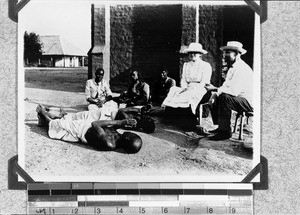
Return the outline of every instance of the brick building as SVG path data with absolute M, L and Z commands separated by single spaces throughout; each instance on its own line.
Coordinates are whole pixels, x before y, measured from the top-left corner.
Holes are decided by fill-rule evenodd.
M 221 62 L 222 54 L 218 47 L 226 44 L 227 40 L 238 40 L 244 44 L 244 48 L 248 50 L 247 54 L 242 57 L 251 67 L 253 63 L 254 37 L 254 11 L 247 6 L 203 5 L 164 4 L 158 5 L 138 5 L 92 5 L 91 22 L 92 23 L 91 48 L 89 52 L 89 79 L 93 76 L 95 69 L 99 67 L 103 67 L 105 71 L 105 79 L 110 81 L 111 86 L 114 91 L 120 91 L 126 89 L 129 79 L 129 68 L 133 67 L 140 71 L 144 80 L 150 84 L 158 77 L 159 69 L 162 65 L 166 65 L 169 69 L 169 75 L 179 83 L 180 77 L 180 59 L 179 50 L 182 45 L 188 45 L 192 42 L 200 42 L 209 53 L 204 56 L 204 60 L 209 62 L 213 69 L 212 83 L 218 86 L 221 84 Z

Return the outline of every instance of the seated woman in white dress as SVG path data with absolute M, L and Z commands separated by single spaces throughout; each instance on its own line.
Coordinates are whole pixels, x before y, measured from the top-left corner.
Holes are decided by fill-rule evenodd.
M 191 108 L 192 113 L 195 114 L 197 106 L 206 92 L 205 85 L 210 83 L 212 72 L 212 68 L 210 64 L 202 60 L 202 54 L 207 54 L 207 51 L 203 49 L 201 43 L 191 43 L 186 51 L 188 53 L 191 60 L 188 62 L 184 63 L 182 75 L 180 83 L 180 87 L 174 86 L 171 88 L 166 98 L 162 103 L 162 107 L 185 108 Z

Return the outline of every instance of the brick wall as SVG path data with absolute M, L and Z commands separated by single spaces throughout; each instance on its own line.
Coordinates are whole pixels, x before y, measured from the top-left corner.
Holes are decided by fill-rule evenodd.
M 134 23 L 132 19 L 133 13 L 133 6 L 123 5 L 119 5 L 117 6 L 112 6 L 110 9 L 111 19 L 110 17 L 111 29 L 111 39 L 110 50 L 111 54 L 110 59 L 110 72 L 111 84 L 114 91 L 119 91 L 126 88 L 128 84 L 129 80 L 129 73 L 128 69 L 132 66 L 132 55 L 134 42 L 133 37 L 133 25 Z
M 110 45 L 110 81 L 112 90 L 119 92 L 126 89 L 129 84 L 129 71 L 130 67 L 134 67 L 141 73 L 144 80 L 150 84 L 157 78 L 160 72 L 159 69 L 162 65 L 166 65 L 169 69 L 169 75 L 175 79 L 179 84 L 180 76 L 180 70 L 182 63 L 178 51 L 182 45 L 188 45 L 196 40 L 196 7 L 187 5 L 142 5 L 127 5 L 111 6 L 110 11 L 111 38 Z M 232 25 L 223 23 L 232 22 L 229 17 L 224 15 L 224 6 L 207 6 L 199 5 L 199 41 L 209 53 L 203 56 L 204 60 L 210 63 L 213 69 L 212 82 L 215 86 L 220 86 L 221 82 L 221 51 L 218 49 L 226 42 L 223 37 L 231 36 Z M 105 44 L 105 22 L 104 7 L 95 6 L 92 10 L 92 42 L 94 46 Z M 103 57 L 100 53 L 96 53 L 89 58 L 89 67 L 95 68 L 99 66 L 103 63 Z M 252 31 L 247 28 L 243 34 L 243 38 L 253 38 Z M 242 39 L 241 35 L 236 35 Z M 249 57 L 252 58 L 251 51 Z M 249 17 L 250 23 L 252 18 Z
M 181 38 L 181 15 L 182 17 L 181 5 L 137 5 L 133 6 L 117 6 L 111 8 L 111 87 L 119 91 L 127 88 L 123 85 L 129 85 L 129 68 L 134 67 L 140 72 L 143 79 L 150 84 L 159 76 L 161 66 L 166 65 L 169 69 L 169 76 L 179 79 L 179 53 Z
M 203 48 L 209 52 L 205 55 L 203 55 L 203 60 L 209 62 L 212 67 L 213 71 L 211 81 L 215 86 L 220 86 L 221 82 L 221 64 L 222 54 L 219 48 L 223 45 L 222 37 L 223 39 L 222 26 L 222 22 L 223 6 L 203 6 L 199 5 L 199 41 L 203 46 Z
M 196 38 L 196 7 L 188 5 L 183 5 L 182 8 L 182 28 L 181 45 L 188 45 L 192 42 L 195 42 Z

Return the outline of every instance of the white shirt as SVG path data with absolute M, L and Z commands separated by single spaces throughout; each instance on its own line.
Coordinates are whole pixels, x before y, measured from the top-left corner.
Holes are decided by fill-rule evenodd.
M 225 81 L 222 86 L 218 88 L 218 94 L 219 96 L 222 92 L 223 93 L 229 94 L 235 96 L 240 96 L 246 98 L 248 102 L 252 105 L 253 87 L 253 72 L 251 68 L 241 59 L 240 58 L 236 60 L 236 61 L 228 71 L 227 74 Z
M 96 99 L 94 98 L 99 98 L 100 100 L 104 100 L 107 96 L 112 95 L 109 84 L 103 79 L 97 84 L 95 81 L 95 79 L 88 79 L 86 83 L 85 93 L 86 99 L 91 98 Z M 97 95 L 98 92 L 98 97 Z
M 204 87 L 205 83 L 210 83 L 210 79 L 212 74 L 212 69 L 210 64 L 204 61 L 199 59 L 199 60 L 194 62 L 192 61 L 188 62 L 183 65 L 183 72 L 180 84 L 181 88 L 189 88 L 189 87 L 194 85 L 194 83 L 199 86 Z

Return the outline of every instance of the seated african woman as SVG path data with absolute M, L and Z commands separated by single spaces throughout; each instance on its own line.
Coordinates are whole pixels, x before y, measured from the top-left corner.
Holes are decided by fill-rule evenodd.
M 207 53 L 207 51 L 203 49 L 201 44 L 197 43 L 191 43 L 186 51 L 188 53 L 191 60 L 183 65 L 183 71 L 180 84 L 181 87 L 177 87 L 175 86 L 171 88 L 166 98 L 162 103 L 162 107 L 183 108 L 187 108 L 191 107 L 191 112 L 195 115 L 197 106 L 201 100 L 204 94 L 207 92 L 204 86 L 206 83 L 210 83 L 212 72 L 212 68 L 209 63 L 202 60 L 201 55 Z
M 131 132 L 123 132 L 123 134 L 119 133 L 116 129 L 120 128 L 133 127 L 137 126 L 137 121 L 134 119 L 112 120 L 101 120 L 101 110 L 84 111 L 76 113 L 56 114 L 53 113 L 41 105 L 38 105 L 36 110 L 38 115 L 40 125 L 48 129 L 48 134 L 50 138 L 62 140 L 68 142 L 81 142 L 92 146 L 100 150 L 113 150 L 117 148 L 121 148 L 128 153 L 136 153 L 142 148 L 142 139 L 138 135 Z

